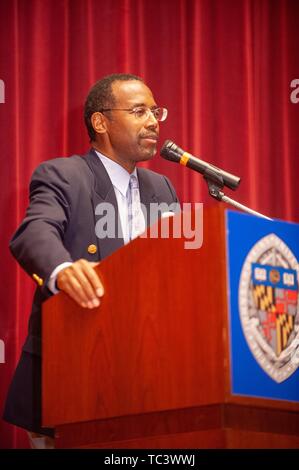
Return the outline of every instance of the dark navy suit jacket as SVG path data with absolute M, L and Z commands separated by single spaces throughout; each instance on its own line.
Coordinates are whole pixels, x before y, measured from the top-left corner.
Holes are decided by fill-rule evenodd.
M 108 202 L 114 206 L 116 215 L 116 225 L 118 220 L 118 207 L 113 186 L 106 170 L 95 151 L 91 150 L 86 156 L 77 155 L 67 158 L 59 158 L 44 162 L 34 172 L 30 186 L 30 203 L 23 221 L 11 240 L 10 248 L 13 254 L 24 270 L 38 282 L 39 286 L 35 293 L 29 324 L 28 336 L 23 347 L 22 354 L 9 390 L 3 418 L 12 423 L 32 431 L 52 435 L 53 431 L 41 427 L 41 305 L 51 294 L 47 287 L 50 275 L 57 266 L 66 261 L 72 262 L 81 258 L 91 261 L 102 260 L 124 244 L 123 238 L 97 238 L 95 231 L 97 219 L 95 209 L 99 203 Z M 150 203 L 165 203 L 170 204 L 178 202 L 174 188 L 166 177 L 146 169 L 137 168 L 141 201 L 149 211 Z M 96 245 L 97 251 L 93 254 L 88 252 L 89 245 Z

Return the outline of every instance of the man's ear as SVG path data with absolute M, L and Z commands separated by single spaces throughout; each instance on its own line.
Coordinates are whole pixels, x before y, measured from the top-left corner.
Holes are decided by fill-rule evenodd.
M 91 122 L 95 132 L 101 134 L 106 133 L 107 129 L 106 122 L 106 120 L 103 114 L 99 112 L 96 112 L 92 114 L 91 118 Z

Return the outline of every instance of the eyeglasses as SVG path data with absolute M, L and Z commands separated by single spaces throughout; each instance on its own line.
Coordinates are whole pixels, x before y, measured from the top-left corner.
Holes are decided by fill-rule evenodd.
M 168 114 L 168 110 L 166 108 L 156 107 L 158 108 L 138 107 L 134 107 L 136 108 L 122 109 L 113 108 L 107 109 L 109 108 L 99 110 L 99 112 L 118 111 L 126 111 L 134 115 L 137 120 L 144 121 L 148 119 L 151 113 L 155 118 L 156 120 L 161 122 L 166 120 Z

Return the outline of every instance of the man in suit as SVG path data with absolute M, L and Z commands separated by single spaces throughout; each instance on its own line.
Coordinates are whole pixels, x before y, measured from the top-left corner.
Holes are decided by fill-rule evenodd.
M 86 309 L 97 308 L 104 293 L 104 287 L 94 269 L 94 265 L 139 234 L 133 230 L 136 221 L 140 233 L 145 227 L 144 214 L 136 209 L 141 202 L 148 213 L 151 203 L 178 203 L 174 188 L 166 177 L 146 169 L 136 168 L 136 163 L 151 159 L 156 152 L 159 130 L 159 121 L 166 120 L 167 109 L 158 107 L 150 90 L 138 76 L 123 74 L 112 74 L 97 82 L 90 91 L 85 104 L 84 117 L 91 143 L 91 150 L 84 156 L 75 155 L 69 158 L 59 158 L 42 163 L 34 172 L 30 186 L 30 203 L 23 221 L 13 237 L 10 246 L 12 253 L 23 268 L 37 283 L 29 325 L 28 335 L 7 398 L 4 415 L 4 419 L 29 431 L 33 447 L 40 440 L 42 447 L 52 447 L 53 429 L 41 428 L 41 303 L 60 290 L 65 292 L 76 302 Z M 115 236 L 103 237 L 96 228 L 102 203 L 113 207 Z M 133 201 L 135 205 L 135 217 L 130 213 Z

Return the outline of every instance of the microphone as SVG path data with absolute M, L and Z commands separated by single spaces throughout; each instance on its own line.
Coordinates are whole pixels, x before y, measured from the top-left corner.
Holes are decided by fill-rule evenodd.
M 179 163 L 192 169 L 200 173 L 207 179 L 214 180 L 216 183 L 221 185 L 221 187 L 226 186 L 231 189 L 234 190 L 239 186 L 240 182 L 240 177 L 236 176 L 221 169 L 204 161 L 199 159 L 188 153 L 183 150 L 173 142 L 169 140 L 166 140 L 163 145 L 160 154 L 165 159 Z

